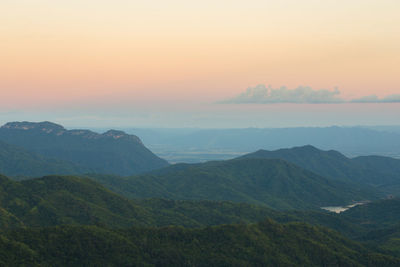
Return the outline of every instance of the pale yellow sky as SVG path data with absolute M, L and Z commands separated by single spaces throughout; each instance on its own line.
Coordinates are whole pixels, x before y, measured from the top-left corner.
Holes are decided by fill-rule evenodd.
M 181 101 L 197 103 L 211 102 L 237 95 L 248 87 L 263 84 L 279 87 L 285 85 L 292 89 L 302 84 L 317 89 L 339 87 L 343 97 L 348 99 L 374 94 L 381 96 L 400 93 L 400 0 L 314 0 L 246 1 L 224 0 L 182 1 L 174 0 L 152 1 L 116 0 L 1 0 L 0 5 L 0 105 L 15 109 L 58 103 L 64 106 L 91 101 L 95 103 L 132 103 L 138 105 L 161 103 L 172 106 Z

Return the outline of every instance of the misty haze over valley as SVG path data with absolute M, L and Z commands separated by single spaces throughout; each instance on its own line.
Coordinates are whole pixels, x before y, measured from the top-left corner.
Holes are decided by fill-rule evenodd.
M 307 145 L 312 145 L 325 150 L 337 150 L 349 157 L 353 157 L 365 155 L 377 155 L 400 158 L 400 126 L 395 126 L 343 127 L 334 126 L 330 127 L 265 128 L 218 129 L 171 128 L 152 128 L 148 129 L 140 128 L 120 128 L 128 133 L 137 134 L 148 147 L 156 154 L 172 163 L 183 162 L 191 163 L 234 158 L 240 155 L 260 149 L 274 150 L 284 148 Z M 93 128 L 93 130 L 102 132 L 106 129 Z

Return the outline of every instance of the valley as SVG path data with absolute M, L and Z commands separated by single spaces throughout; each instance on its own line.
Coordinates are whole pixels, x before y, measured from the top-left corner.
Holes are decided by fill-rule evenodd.
M 262 1 L 203 0 L 199 1 L 165 0 L 140 1 L 124 0 L 102 1 L 0 0 L 0 267 L 322 267 L 400 267 L 400 0 L 316 1 L 312 0 Z
M 69 130 L 51 123 L 24 123 L 7 124 L 0 129 L 0 170 L 9 176 L 0 176 L 0 263 L 6 265 L 17 262 L 23 265 L 69 265 L 107 262 L 126 265 L 147 264 L 151 266 L 187 265 L 194 261 L 206 265 L 248 265 L 319 266 L 324 265 L 359 266 L 397 266 L 400 262 L 400 246 L 397 242 L 400 204 L 399 200 L 400 176 L 400 160 L 382 156 L 363 156 L 350 158 L 335 150 L 322 150 L 310 145 L 269 151 L 261 149 L 247 154 L 228 152 L 212 154 L 216 160 L 199 163 L 183 163 L 169 164 L 156 156 L 142 144 L 138 138 L 113 129 L 100 134 L 84 130 Z M 156 160 L 145 162 L 146 169 L 115 170 L 101 154 L 110 152 L 124 157 L 124 164 L 131 162 L 141 163 L 136 150 Z M 96 150 L 96 164 L 85 164 Z M 67 160 L 82 152 L 77 160 Z M 111 247 L 116 247 L 105 254 L 104 249 Z M 194 153 L 194 162 L 199 154 Z M 66 257 L 73 252 L 75 257 Z M 204 153 L 204 159 L 210 156 Z

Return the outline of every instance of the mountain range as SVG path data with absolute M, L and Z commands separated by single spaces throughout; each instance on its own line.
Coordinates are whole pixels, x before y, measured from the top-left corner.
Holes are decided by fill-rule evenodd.
M 39 123 L 20 122 L 7 124 L 0 128 L 0 171 L 13 177 L 0 176 L 0 265 L 44 266 L 87 265 L 128 266 L 251 266 L 400 266 L 399 198 L 393 197 L 400 194 L 400 160 L 379 156 L 365 156 L 350 158 L 334 150 L 324 151 L 310 145 L 272 151 L 261 150 L 232 159 L 193 164 L 182 163 L 170 165 L 147 149 L 136 136 L 113 130 L 100 134 L 85 130 L 67 130 L 59 125 L 48 122 Z M 322 210 L 322 206 L 345 206 L 359 201 L 364 203 L 337 214 Z
M 300 265 L 315 266 L 397 266 L 400 262 L 396 256 L 399 251 L 392 243 L 396 232 L 382 229 L 387 234 L 380 236 L 379 242 L 375 242 L 376 236 L 373 230 L 367 233 L 360 231 L 366 244 L 350 240 L 337 232 L 317 225 L 329 225 L 344 230 L 343 224 L 351 225 L 354 216 L 331 215 L 323 212 L 299 213 L 284 213 L 252 205 L 230 202 L 150 200 L 134 201 L 126 199 L 106 189 L 91 180 L 68 176 L 50 176 L 18 182 L 13 181 L 0 175 L 0 219 L 0 265 L 27 265 L 31 266 L 48 265 L 92 265 L 127 266 L 134 265 L 165 266 L 187 265 L 194 262 L 199 266 L 220 265 L 240 266 L 245 265 L 280 266 L 296 266 Z M 366 212 L 374 213 L 373 203 L 364 205 Z M 207 226 L 200 228 L 186 228 L 174 226 L 165 226 L 170 224 L 192 227 Z M 301 221 L 312 221 L 316 227 Z M 272 218 L 282 221 L 281 223 L 265 218 Z M 158 229 L 150 226 L 164 226 Z M 391 213 L 386 208 L 386 214 Z
M 268 217 L 279 218 L 279 213 L 266 207 L 262 207 L 243 203 L 219 202 L 204 200 L 199 202 L 156 199 L 134 200 L 123 197 L 105 188 L 100 184 L 88 179 L 71 176 L 50 176 L 20 181 L 14 181 L 4 176 L 0 176 L 0 228 L 31 227 L 42 227 L 64 225 L 101 225 L 109 227 L 156 226 L 179 225 L 187 227 L 196 227 L 232 223 L 243 223 L 256 222 Z
M 400 160 L 388 157 L 378 156 L 362 156 L 354 158 L 349 158 L 338 152 L 333 150 L 325 151 L 321 150 L 309 145 L 305 146 L 288 149 L 281 149 L 273 151 L 261 150 L 243 156 L 240 158 L 253 158 L 276 159 L 281 159 L 292 163 L 322 176 L 337 180 L 373 186 L 389 194 L 399 194 L 400 176 Z
M 92 172 L 125 175 L 130 175 L 168 166 L 166 161 L 158 157 L 145 147 L 139 138 L 134 135 L 129 135 L 120 131 L 110 130 L 102 134 L 100 134 L 87 130 L 66 130 L 63 126 L 48 122 L 35 123 L 29 122 L 11 122 L 0 127 L 0 140 L 10 145 L 18 146 L 19 148 L 41 156 L 37 160 L 43 160 L 41 157 L 48 159 L 56 159 L 65 163 L 69 171 L 63 171 L 56 174 L 67 174 L 71 173 L 71 162 L 75 165 L 74 173 Z M 21 168 L 17 173 L 21 175 L 30 176 L 34 176 L 38 173 L 23 172 Z
M 110 189 L 131 198 L 147 198 L 154 197 L 161 198 L 195 200 L 207 199 L 217 201 L 222 200 L 266 205 L 270 207 L 283 210 L 294 209 L 318 209 L 324 206 L 335 206 L 348 204 L 355 201 L 377 199 L 380 194 L 376 191 L 368 187 L 360 188 L 354 184 L 325 178 L 285 161 L 277 159 L 266 159 L 244 158 L 225 161 L 219 161 L 196 164 L 177 164 L 147 174 L 128 177 L 122 177 L 98 175 L 89 176 L 93 179 L 103 184 Z

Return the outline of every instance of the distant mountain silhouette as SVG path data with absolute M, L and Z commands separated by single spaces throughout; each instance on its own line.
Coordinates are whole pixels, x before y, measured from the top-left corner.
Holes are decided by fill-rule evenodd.
M 284 148 L 301 146 L 309 144 L 324 150 L 334 149 L 348 155 L 369 155 L 373 154 L 400 157 L 400 131 L 393 131 L 375 130 L 362 127 L 341 127 L 333 126 L 331 127 L 305 127 L 283 128 L 253 128 L 229 129 L 126 129 L 130 132 L 140 134 L 141 139 L 147 144 L 156 147 L 160 147 L 164 150 L 181 152 L 190 151 L 215 152 L 216 151 L 237 152 L 231 154 L 233 158 L 239 152 L 247 153 L 262 148 L 269 150 L 273 150 Z M 187 160 L 194 160 L 203 159 L 202 155 L 197 156 L 176 154 L 171 154 Z
M 324 151 L 309 145 L 305 146 L 288 149 L 281 149 L 273 151 L 261 150 L 245 155 L 239 158 L 255 158 L 282 159 L 314 172 L 322 176 L 344 181 L 377 186 L 389 193 L 397 193 L 399 188 L 394 188 L 390 189 L 389 185 L 400 185 L 400 160 L 387 157 L 377 156 L 364 156 L 351 159 L 334 150 Z
M 37 153 L 46 157 L 69 161 L 86 167 L 96 172 L 123 175 L 130 175 L 163 167 L 169 165 L 166 161 L 158 157 L 145 147 L 141 141 L 137 136 L 127 134 L 121 131 L 110 130 L 102 134 L 100 134 L 87 130 L 67 130 L 60 125 L 49 122 L 42 122 L 38 123 L 28 122 L 10 122 L 0 128 L 0 140 L 13 145 L 16 145 L 32 152 Z

